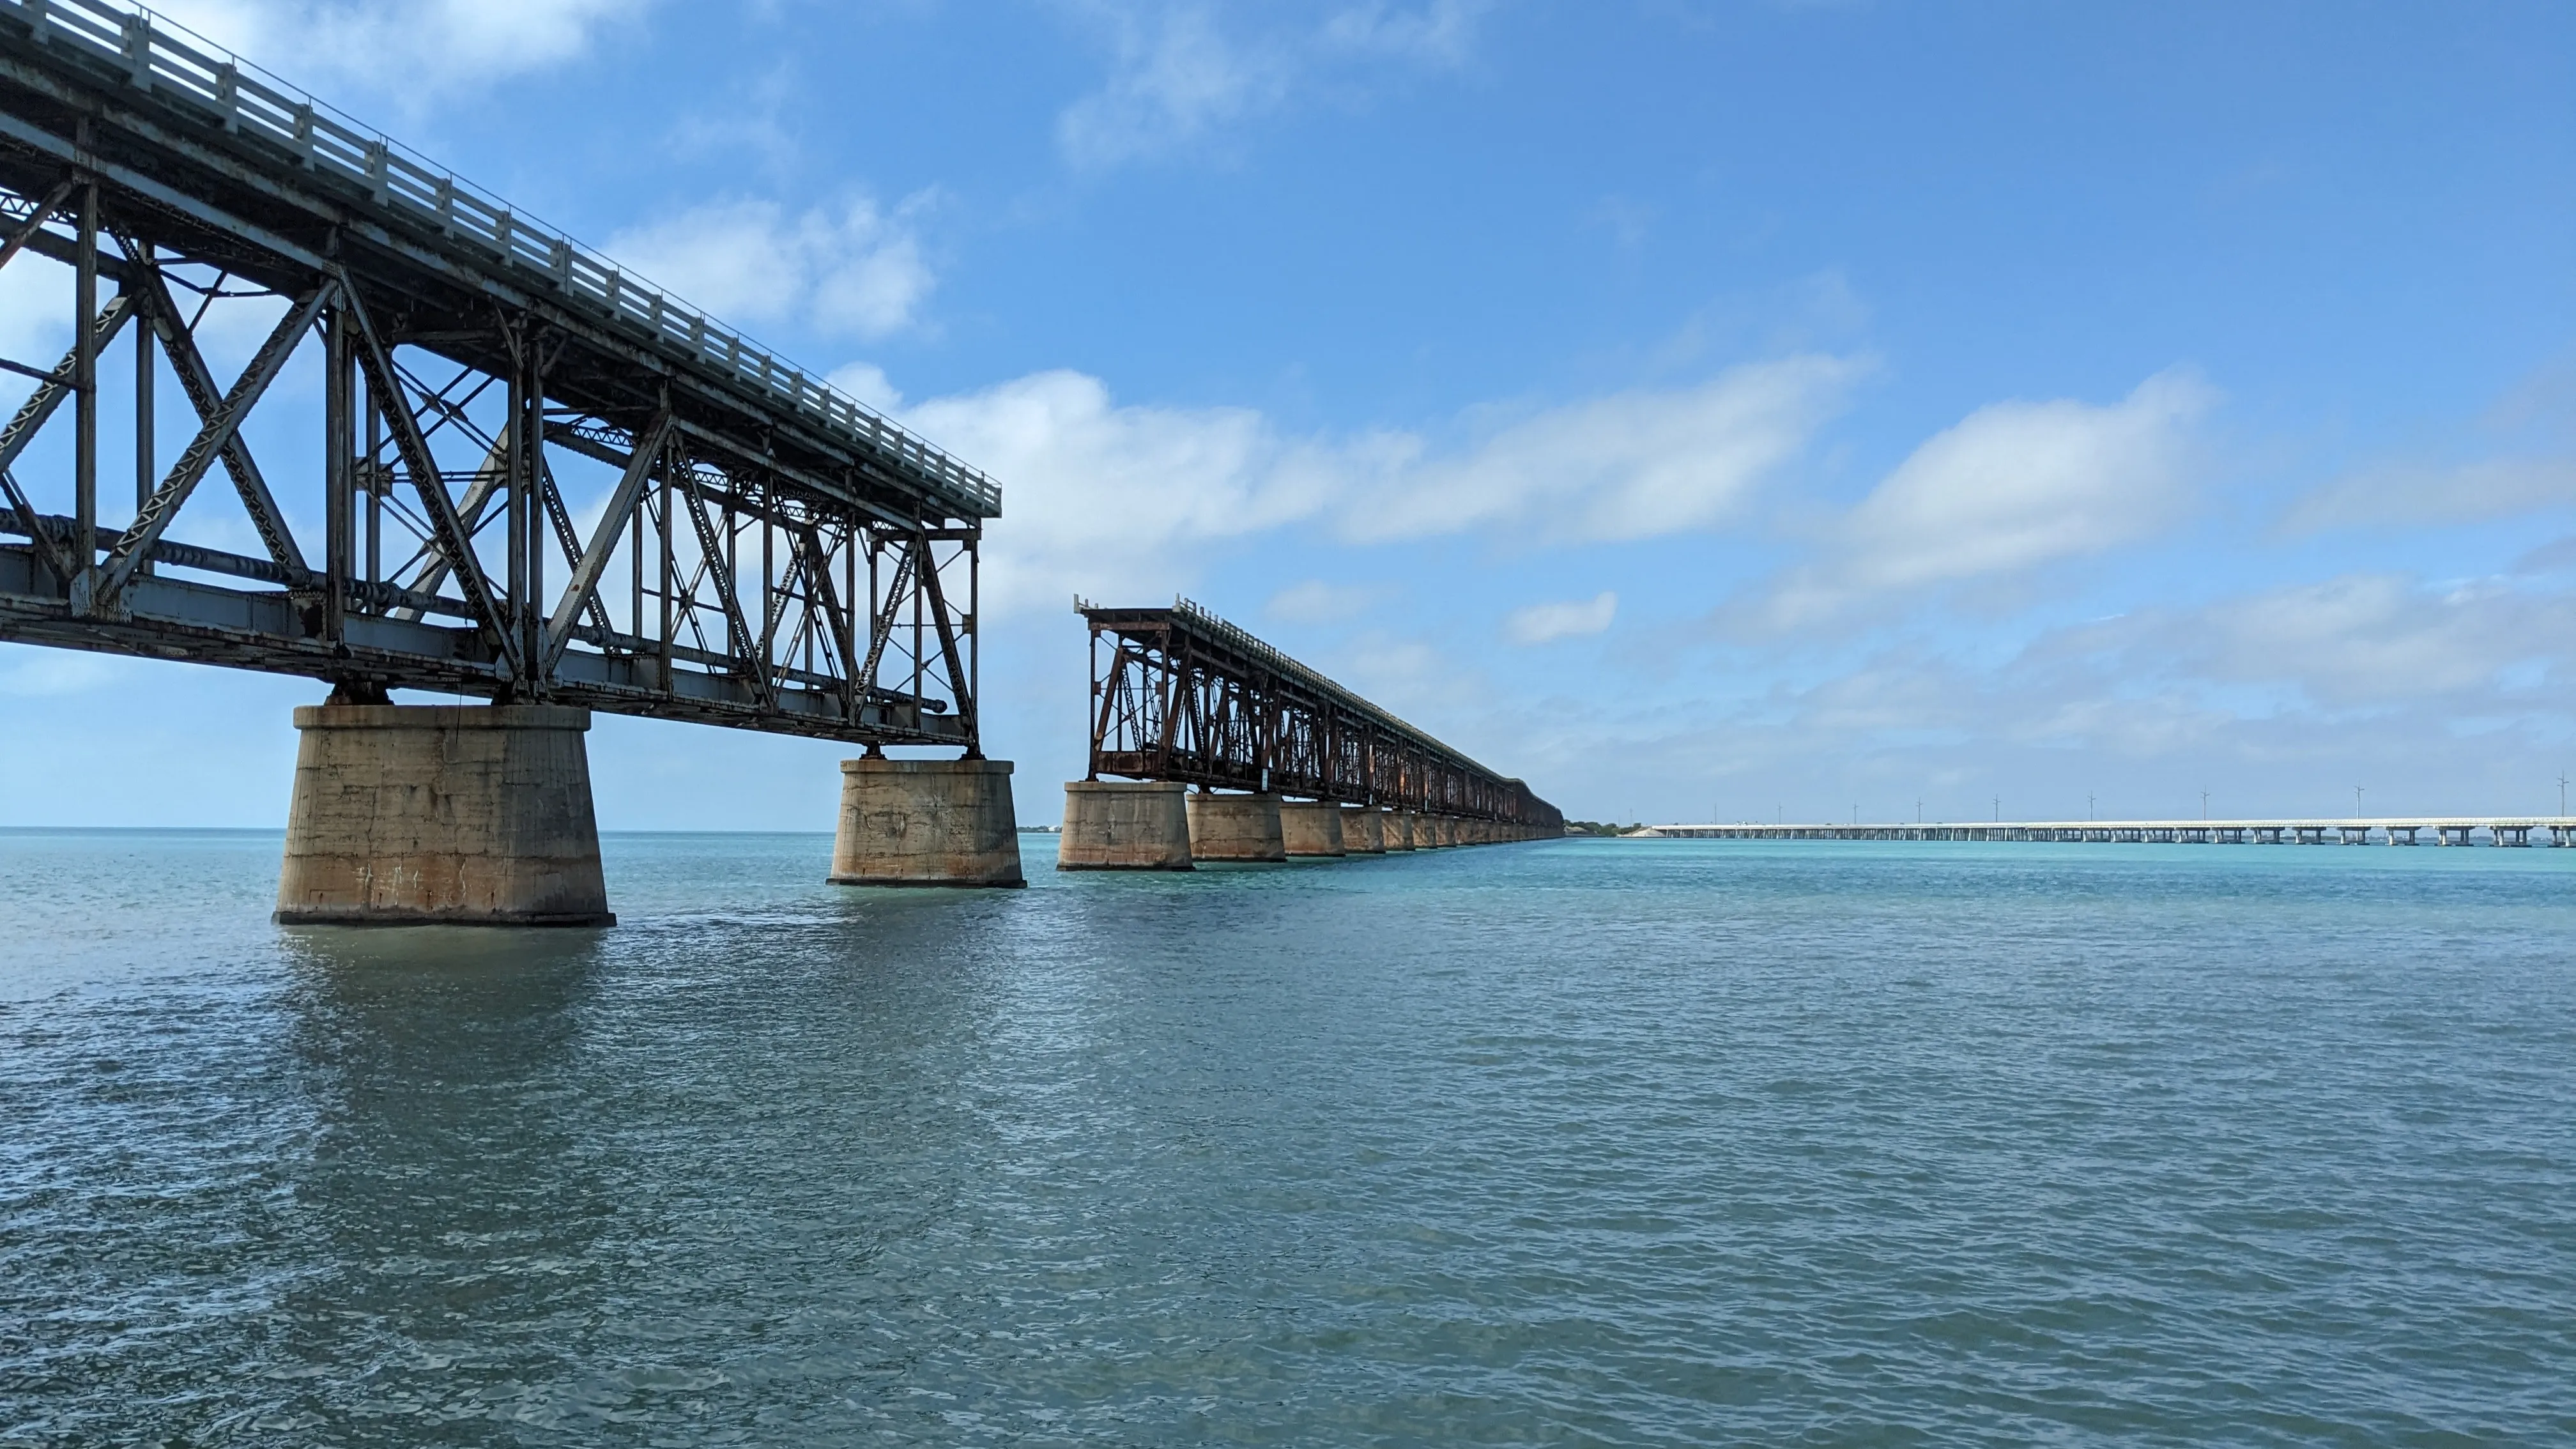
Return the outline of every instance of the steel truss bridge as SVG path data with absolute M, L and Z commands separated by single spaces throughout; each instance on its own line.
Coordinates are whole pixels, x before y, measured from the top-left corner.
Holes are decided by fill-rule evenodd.
M 0 0 L 0 268 L 51 270 L 61 282 L 64 356 L 0 359 L 26 393 L 0 439 L 0 639 L 315 676 L 342 702 L 380 701 L 391 687 L 606 710 L 882 745 L 945 745 L 977 756 L 978 541 L 1000 498 L 992 482 L 604 258 L 246 64 L 111 0 Z M 274 454 L 301 436 L 300 464 L 271 473 L 252 452 L 252 435 Z M 131 506 L 101 475 L 131 456 Z M 175 416 L 186 420 L 175 452 L 156 431 Z M 248 351 L 228 378 L 216 361 Z
M 1534 796 L 1520 780 L 1500 776 L 1186 599 L 1168 608 L 1106 608 L 1075 599 L 1091 631 L 1093 732 L 1089 778 L 1102 774 L 1296 796 L 1562 830 L 1562 812 Z M 1103 640 L 1111 645 L 1105 675 L 1101 658 Z

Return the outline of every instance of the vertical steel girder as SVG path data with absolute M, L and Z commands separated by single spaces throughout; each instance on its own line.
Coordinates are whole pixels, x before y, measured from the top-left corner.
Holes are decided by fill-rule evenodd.
M 379 187 L 372 194 L 190 110 L 163 75 L 89 64 L 78 43 L 35 36 L 0 3 L 0 268 L 43 268 L 61 287 L 66 352 L 50 366 L 0 357 L 25 390 L 0 431 L 0 639 L 308 675 L 360 700 L 403 688 L 542 702 L 883 745 L 940 746 L 978 755 L 980 537 L 999 497 L 987 480 L 745 347 L 742 340 L 616 278 L 531 287 L 506 213 L 475 214 L 493 242 L 454 243 L 455 217 L 422 224 Z M 164 469 L 156 456 L 157 382 L 173 379 L 195 430 Z M 97 490 L 103 456 L 130 450 L 138 482 L 132 511 Z M 261 545 L 246 555 L 184 538 L 198 519 Z M 111 391 L 133 404 L 130 436 L 106 422 Z M 130 344 L 130 383 L 100 362 Z M 168 48 L 145 19 L 132 21 L 153 56 Z M 617 331 L 640 316 L 653 330 L 643 341 Z M 220 466 L 233 488 L 198 488 Z
M 1093 638 L 1091 778 L 1106 774 L 1432 812 L 1559 829 L 1563 816 L 1517 780 L 1500 777 L 1233 627 L 1184 602 L 1172 608 L 1110 609 L 1077 602 Z

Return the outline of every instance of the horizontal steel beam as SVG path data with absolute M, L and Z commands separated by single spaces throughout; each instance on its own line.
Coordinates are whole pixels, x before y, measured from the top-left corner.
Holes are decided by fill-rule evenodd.
M 1233 625 L 1183 600 L 1168 608 L 1107 608 L 1075 600 L 1093 636 L 1091 773 L 1408 808 L 1550 828 L 1562 826 L 1562 815 L 1519 781 L 1501 776 Z M 1105 676 L 1098 657 L 1104 638 L 1114 645 Z
M 139 6 L 95 0 L 0 0 L 0 82 L 90 118 L 96 133 L 86 149 L 61 132 L 0 113 L 0 133 L 33 152 L 101 176 L 209 229 L 311 272 L 332 248 L 304 234 L 324 231 L 339 238 L 337 259 L 361 274 L 389 266 L 395 289 L 540 315 L 551 325 L 691 391 L 732 419 L 745 446 L 789 445 L 820 471 L 845 470 L 922 517 L 997 518 L 1001 496 L 990 480 L 707 317 L 625 275 L 612 263 L 299 95 L 290 95 L 234 60 L 154 25 Z M 150 155 L 149 170 L 122 158 L 120 148 Z M 190 172 L 185 184 L 164 184 L 162 173 Z
M 306 675 L 339 684 L 537 700 L 883 745 L 943 745 L 976 754 L 977 557 L 983 523 L 1000 512 L 990 480 L 570 240 L 122 0 L 0 0 L 0 266 L 27 251 L 73 267 L 80 342 L 70 360 L 0 358 L 40 385 L 0 438 L 0 530 L 27 542 L 0 548 L 0 638 Z M 98 486 L 104 439 L 96 360 L 134 316 L 136 506 L 126 527 L 96 526 L 125 509 Z M 185 541 L 211 468 L 226 470 L 269 555 L 265 560 Z M 321 466 L 269 482 L 242 440 L 274 431 L 258 417 L 296 407 L 321 415 Z M 215 379 L 199 349 L 200 329 L 269 305 L 289 304 L 238 378 Z M 620 470 L 605 514 L 584 524 L 556 478 L 567 447 Z M 173 458 L 153 442 L 153 378 L 174 372 L 198 427 Z M 69 414 L 70 445 L 23 450 Z M 291 399 L 313 376 L 312 351 L 322 352 L 318 396 Z M 319 542 L 298 541 L 296 519 L 319 519 Z
M 124 612 L 108 619 L 77 615 L 55 594 L 29 549 L 0 545 L 0 640 L 310 676 L 325 673 L 376 679 L 389 687 L 493 698 L 509 683 L 506 669 L 485 657 L 476 631 L 372 615 L 351 615 L 344 640 L 337 644 L 307 634 L 306 608 L 286 593 L 253 594 L 154 575 L 136 577 L 123 592 Z M 764 701 L 742 680 L 713 673 L 679 670 L 665 687 L 649 655 L 567 654 L 553 700 L 608 712 L 743 727 L 823 738 L 954 747 L 969 742 L 961 721 L 901 699 L 871 700 L 854 721 L 845 717 L 838 688 L 782 687 Z

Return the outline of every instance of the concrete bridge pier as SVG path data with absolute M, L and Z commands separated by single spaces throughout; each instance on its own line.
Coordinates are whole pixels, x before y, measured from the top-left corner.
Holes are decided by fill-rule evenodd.
M 1287 858 L 1283 837 L 1280 797 L 1273 794 L 1219 794 L 1201 790 L 1187 796 L 1187 831 L 1190 856 L 1196 861 L 1284 862 Z
M 293 716 L 301 735 L 274 920 L 283 924 L 460 924 L 613 926 L 606 899 L 584 741 L 589 711 L 551 706 L 420 706 L 348 703 L 298 707 Z
M 1014 766 L 1008 761 L 892 759 L 877 757 L 842 761 L 843 787 L 829 883 L 859 886 L 1025 887 L 1010 780 Z
M 1342 857 L 1348 853 L 1343 834 L 1341 808 L 1332 801 L 1292 801 L 1283 801 L 1281 810 L 1285 854 L 1293 858 Z
M 1386 850 L 1383 834 L 1384 812 L 1370 806 L 1347 805 L 1342 807 L 1342 834 L 1346 852 L 1350 854 L 1382 854 Z
M 1091 780 L 1067 782 L 1064 824 L 1059 843 L 1058 870 L 1192 870 L 1193 844 L 1185 787 L 1177 782 Z
M 1388 809 L 1381 818 L 1381 845 L 1386 852 L 1409 852 L 1415 849 L 1414 830 L 1415 814 L 1398 809 Z

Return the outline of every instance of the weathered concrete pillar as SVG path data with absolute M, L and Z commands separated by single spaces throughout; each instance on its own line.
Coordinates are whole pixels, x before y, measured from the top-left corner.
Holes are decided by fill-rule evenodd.
M 1014 767 L 1007 761 L 861 758 L 842 761 L 843 788 L 829 882 L 841 885 L 995 887 L 1024 887 L 1010 777 Z
M 1455 846 L 1454 821 L 1445 816 L 1427 814 L 1422 817 L 1417 829 L 1417 839 L 1427 831 L 1429 846 L 1433 848 L 1449 848 Z
M 1195 861 L 1278 862 L 1286 860 L 1282 831 L 1281 800 L 1273 794 L 1221 794 L 1198 791 L 1187 796 L 1188 849 Z
M 1057 864 L 1059 870 L 1190 870 L 1193 856 L 1185 788 L 1180 783 L 1148 781 L 1079 781 L 1066 783 L 1066 808 Z
M 287 924 L 377 924 L 614 925 L 606 898 L 584 742 L 590 712 L 575 707 L 326 705 L 297 707 L 293 719 L 301 734 L 274 920 Z
M 1283 801 L 1281 808 L 1284 847 L 1289 857 L 1341 857 L 1347 853 L 1343 837 L 1340 807 L 1331 801 L 1293 801 Z
M 1381 843 L 1388 852 L 1409 852 L 1415 849 L 1414 829 L 1415 815 L 1411 812 L 1391 808 L 1383 815 L 1381 823 Z
M 1384 854 L 1383 825 L 1384 813 L 1374 807 L 1358 805 L 1344 805 L 1342 809 L 1342 833 L 1346 852 L 1350 854 Z

